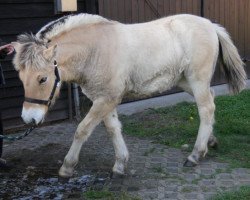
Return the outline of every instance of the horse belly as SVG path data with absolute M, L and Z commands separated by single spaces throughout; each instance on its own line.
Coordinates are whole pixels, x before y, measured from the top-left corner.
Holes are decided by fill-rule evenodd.
M 139 83 L 134 83 L 132 88 L 125 96 L 128 98 L 132 97 L 135 98 L 143 98 L 152 96 L 155 94 L 163 93 L 164 92 L 170 89 L 177 84 L 181 77 L 182 72 L 176 72 L 174 73 L 168 73 L 158 74 L 157 76 L 150 78 L 152 79 L 145 80 Z

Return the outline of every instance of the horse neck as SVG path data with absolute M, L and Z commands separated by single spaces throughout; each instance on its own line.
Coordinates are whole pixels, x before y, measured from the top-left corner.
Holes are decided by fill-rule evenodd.
M 92 48 L 88 45 L 77 45 L 73 42 L 74 43 L 66 42 L 65 43 L 64 38 L 60 38 L 60 40 L 55 40 L 53 43 L 58 45 L 56 58 L 61 75 L 61 76 L 62 81 L 69 82 L 74 82 L 80 84 L 84 81 L 82 77 L 84 77 L 84 68 L 86 67 L 86 63 L 91 64 L 85 61 L 89 60 L 88 59 L 90 54 L 90 48 Z
M 106 35 L 110 35 L 112 30 L 109 25 L 112 25 L 112 23 L 101 23 L 99 24 L 95 24 L 81 27 L 74 29 L 55 38 L 51 41 L 52 45 L 58 44 L 58 50 L 57 57 L 59 65 L 61 65 L 63 73 L 63 77 L 64 81 L 69 81 L 74 82 L 81 83 L 85 81 L 83 77 L 87 77 L 88 73 L 87 70 L 91 67 L 96 66 L 96 59 L 91 58 L 99 58 L 100 54 L 103 49 L 110 45 L 105 36 Z M 86 74 L 84 73 L 86 70 Z

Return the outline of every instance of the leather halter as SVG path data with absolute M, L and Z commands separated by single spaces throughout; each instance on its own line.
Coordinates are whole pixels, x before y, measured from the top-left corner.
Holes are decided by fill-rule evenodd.
M 57 62 L 55 59 L 54 63 L 54 67 L 55 67 L 54 71 L 56 79 L 55 77 L 55 80 L 54 85 L 49 98 L 48 100 L 43 100 L 31 98 L 25 97 L 24 101 L 28 102 L 29 103 L 39 104 L 48 106 L 49 108 L 50 106 L 56 90 L 56 88 L 60 86 L 60 77 L 59 75 Z

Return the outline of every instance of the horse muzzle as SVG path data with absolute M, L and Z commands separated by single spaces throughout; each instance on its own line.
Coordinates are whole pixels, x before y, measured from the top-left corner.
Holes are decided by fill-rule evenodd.
M 45 115 L 46 113 L 44 109 L 38 108 L 28 108 L 28 109 L 24 107 L 23 107 L 22 111 L 22 115 L 21 116 L 23 120 L 26 124 L 31 124 L 29 123 L 35 122 L 36 126 L 37 125 L 43 122 L 44 120 Z

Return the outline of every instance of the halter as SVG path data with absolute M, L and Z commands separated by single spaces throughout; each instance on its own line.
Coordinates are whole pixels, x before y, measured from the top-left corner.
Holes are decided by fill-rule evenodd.
M 56 79 L 55 80 L 54 85 L 49 98 L 48 100 L 43 100 L 31 98 L 25 97 L 24 101 L 28 102 L 29 103 L 40 104 L 45 105 L 49 107 L 50 107 L 51 103 L 55 93 L 56 89 L 56 88 L 60 86 L 60 77 L 59 75 L 57 62 L 55 59 L 54 63 L 54 67 L 55 67 L 54 71 Z

